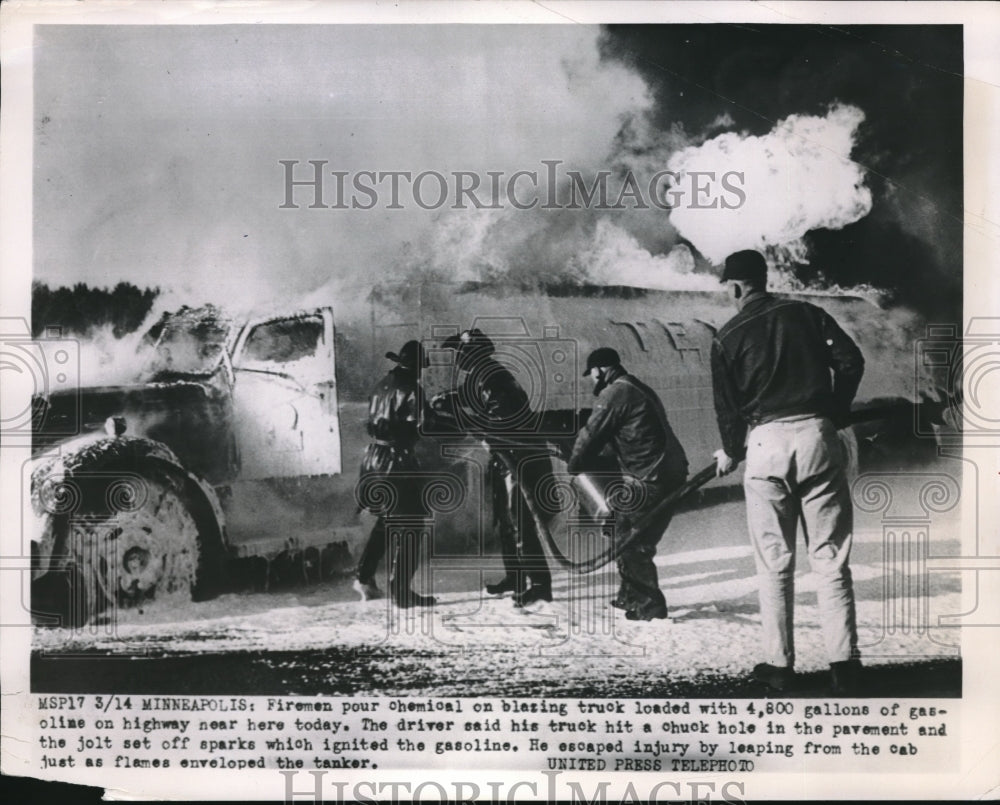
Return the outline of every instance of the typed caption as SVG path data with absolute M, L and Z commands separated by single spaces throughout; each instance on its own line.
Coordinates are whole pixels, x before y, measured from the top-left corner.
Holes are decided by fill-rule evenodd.
M 104 695 L 38 695 L 35 761 L 41 770 L 105 769 L 172 770 L 367 770 L 440 767 L 567 772 L 753 773 L 831 771 L 849 763 L 852 771 L 928 772 L 958 750 L 957 702 L 953 700 L 646 700 L 313 698 Z

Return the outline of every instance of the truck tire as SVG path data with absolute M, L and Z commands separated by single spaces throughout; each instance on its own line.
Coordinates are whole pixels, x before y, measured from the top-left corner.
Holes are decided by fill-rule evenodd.
M 105 612 L 114 620 L 118 612 L 141 609 L 153 600 L 191 601 L 211 597 L 219 579 L 221 550 L 216 530 L 186 478 L 166 467 L 151 467 L 118 476 L 107 472 L 77 479 L 81 500 L 72 515 L 54 514 L 51 526 L 56 547 L 50 572 L 63 575 L 61 586 L 68 600 L 59 615 L 71 625 L 80 625 Z M 53 588 L 51 580 L 39 589 Z

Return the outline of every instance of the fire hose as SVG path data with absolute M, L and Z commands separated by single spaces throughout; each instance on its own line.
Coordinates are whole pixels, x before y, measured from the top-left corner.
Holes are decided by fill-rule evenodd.
M 651 510 L 632 525 L 627 534 L 621 536 L 614 534 L 608 542 L 608 547 L 596 555 L 585 560 L 575 561 L 564 554 L 549 530 L 539 510 L 531 490 L 522 490 L 522 497 L 526 503 L 550 556 L 563 568 L 580 575 L 593 572 L 614 560 L 640 536 L 658 523 L 667 522 L 675 507 L 682 498 L 704 485 L 716 475 L 716 463 L 712 462 L 667 495 Z M 450 433 L 481 439 L 488 448 L 500 447 L 492 451 L 502 462 L 520 489 L 519 474 L 510 451 L 526 446 L 520 441 L 505 439 L 502 435 L 459 428 L 453 417 L 438 409 L 435 418 L 437 426 L 445 425 Z M 563 459 L 562 455 L 554 448 L 548 445 L 547 452 L 553 457 Z
M 585 560 L 573 561 L 562 552 L 552 535 L 538 509 L 534 496 L 530 490 L 522 490 L 522 496 L 533 518 L 549 554 L 561 567 L 580 575 L 593 572 L 616 559 L 639 537 L 660 524 L 665 528 L 677 504 L 685 497 L 707 483 L 716 476 L 716 463 L 713 461 L 668 494 L 648 512 L 631 525 L 627 533 L 621 536 L 614 534 L 608 542 L 608 547 L 596 555 Z M 481 439 L 490 447 L 501 447 L 493 453 L 499 457 L 519 488 L 517 468 L 510 453 L 504 447 L 510 449 L 524 447 L 522 443 L 505 439 L 498 434 L 464 431 L 465 435 Z M 846 423 L 842 423 L 841 437 L 849 462 L 856 466 L 857 460 L 857 444 L 848 435 L 850 430 L 847 425 L 874 419 L 881 411 L 852 412 Z M 562 459 L 563 455 L 549 445 L 548 452 L 554 457 Z M 442 423 L 442 412 L 438 411 L 438 421 Z M 454 432 L 463 432 L 456 428 Z
M 613 535 L 605 549 L 593 557 L 578 561 L 571 560 L 562 552 L 540 514 L 533 495 L 529 490 L 522 490 L 522 495 L 551 556 L 561 567 L 580 575 L 593 572 L 614 560 L 639 537 L 658 525 L 667 523 L 677 504 L 686 496 L 702 486 L 716 476 L 716 465 L 713 461 L 663 498 L 656 506 L 632 524 L 624 536 Z M 515 479 L 516 468 L 511 457 L 504 451 L 495 451 Z M 553 455 L 560 457 L 556 452 L 552 451 Z

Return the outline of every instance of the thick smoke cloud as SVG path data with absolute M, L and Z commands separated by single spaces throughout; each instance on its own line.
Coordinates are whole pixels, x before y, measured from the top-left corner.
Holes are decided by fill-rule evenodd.
M 172 290 L 186 303 L 223 302 L 237 306 L 305 304 L 361 299 L 372 282 L 421 276 L 505 281 L 520 285 L 583 282 L 681 288 L 716 287 L 717 261 L 732 247 L 762 243 L 777 263 L 792 263 L 797 280 L 821 287 L 875 285 L 925 312 L 957 316 L 961 298 L 962 43 L 960 27 L 656 26 L 593 28 L 582 26 L 466 26 L 458 37 L 435 26 L 263 26 L 47 26 L 38 35 L 35 68 L 35 270 L 49 284 L 130 282 Z M 615 188 L 629 170 L 642 180 L 670 166 L 724 172 L 728 164 L 747 172 L 747 206 L 739 223 L 685 209 L 370 210 L 283 209 L 281 159 L 328 159 L 330 170 L 518 171 L 554 158 L 588 178 L 610 170 Z M 753 165 L 777 189 L 750 195 Z M 787 177 L 768 173 L 776 165 L 798 169 L 793 193 Z
M 614 26 L 605 31 L 601 46 L 606 59 L 634 67 L 648 83 L 656 103 L 638 128 L 647 132 L 622 144 L 626 158 L 663 150 L 635 148 L 635 141 L 650 140 L 649 131 L 698 145 L 725 132 L 743 137 L 765 137 L 790 118 L 827 118 L 832 107 L 859 110 L 865 117 L 858 125 L 850 158 L 865 171 L 865 184 L 872 196 L 870 213 L 837 229 L 821 223 L 803 236 L 796 273 L 802 281 L 849 286 L 865 282 L 889 290 L 896 300 L 926 312 L 955 319 L 960 315 L 962 284 L 962 35 L 960 26 L 798 26 L 700 25 L 696 26 Z M 704 246 L 714 259 L 719 250 Z M 812 193 L 826 192 L 821 184 Z
M 124 277 L 140 285 L 174 289 L 189 302 L 252 306 L 269 299 L 286 304 L 327 286 L 338 289 L 379 280 L 402 264 L 435 263 L 455 277 L 501 270 L 520 276 L 566 263 L 566 241 L 532 237 L 548 229 L 524 214 L 518 226 L 501 226 L 483 244 L 475 240 L 476 209 L 444 215 L 408 204 L 405 210 L 311 209 L 307 190 L 299 210 L 279 209 L 286 195 L 281 160 L 328 160 L 327 170 L 436 172 L 537 170 L 547 158 L 588 170 L 603 159 L 624 115 L 651 108 L 646 82 L 629 66 L 600 59 L 597 28 L 581 26 L 256 26 L 46 26 L 38 31 L 35 67 L 35 275 L 55 287 L 81 281 L 103 286 Z M 438 252 L 440 228 L 458 228 L 473 238 L 466 253 L 458 253 L 460 238 L 449 252 Z M 556 231 L 575 232 L 580 223 L 568 216 L 547 221 Z

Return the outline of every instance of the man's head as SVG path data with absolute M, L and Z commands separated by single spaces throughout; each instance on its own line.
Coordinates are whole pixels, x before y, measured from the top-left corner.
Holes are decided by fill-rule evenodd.
M 491 339 L 477 327 L 463 332 L 458 336 L 457 345 L 457 363 L 460 369 L 470 371 L 479 363 L 495 353 L 495 347 Z
M 390 351 L 385 354 L 385 357 L 395 362 L 402 368 L 410 372 L 418 373 L 429 365 L 429 361 L 422 345 L 417 340 L 410 340 L 401 347 L 398 354 Z
M 495 353 L 495 347 L 491 339 L 476 327 L 458 334 L 449 336 L 441 343 L 441 349 L 453 349 L 456 353 L 456 367 L 464 371 L 471 371 L 478 362 Z
M 767 271 L 767 265 L 764 257 L 760 252 L 753 250 L 743 250 L 729 255 L 726 259 L 722 280 L 726 285 L 729 296 L 738 306 L 742 306 L 746 296 L 755 291 L 762 291 L 766 289 Z
M 592 351 L 588 356 L 583 376 L 591 379 L 594 384 L 594 395 L 598 394 L 607 384 L 607 376 L 611 369 L 621 365 L 620 357 L 615 349 L 608 347 L 601 347 Z

